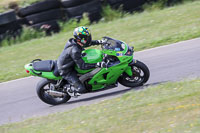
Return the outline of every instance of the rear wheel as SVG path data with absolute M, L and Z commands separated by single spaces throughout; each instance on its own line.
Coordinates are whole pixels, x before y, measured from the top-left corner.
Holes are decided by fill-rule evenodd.
M 55 85 L 55 84 L 50 81 L 46 79 L 44 79 L 40 81 L 37 86 L 36 89 L 38 97 L 44 102 L 48 104 L 55 105 L 56 105 L 60 104 L 65 103 L 72 97 L 70 96 L 66 93 L 62 93 L 65 95 L 61 96 L 54 96 L 50 95 L 49 91 L 52 91 Z M 58 91 L 61 93 L 63 92 Z
M 119 81 L 119 83 L 127 87 L 134 87 L 141 86 L 148 81 L 150 74 L 148 67 L 143 63 L 139 61 L 135 61 L 137 62 L 135 63 L 131 66 L 132 68 L 133 75 L 131 77 L 125 73 L 123 73 L 120 77 L 118 81 Z

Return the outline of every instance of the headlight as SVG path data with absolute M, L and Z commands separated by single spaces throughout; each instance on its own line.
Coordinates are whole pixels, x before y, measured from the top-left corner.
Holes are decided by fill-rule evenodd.
M 128 46 L 128 50 L 125 54 L 125 55 L 130 56 L 132 56 L 134 51 L 133 49 L 135 48 Z

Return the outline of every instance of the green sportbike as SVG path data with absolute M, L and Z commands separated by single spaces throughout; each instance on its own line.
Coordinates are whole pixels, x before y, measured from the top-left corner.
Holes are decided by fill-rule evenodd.
M 106 89 L 111 88 L 117 87 L 118 83 L 119 83 L 127 87 L 134 87 L 141 86 L 148 81 L 150 74 L 148 67 L 143 63 L 137 60 L 133 59 L 133 47 L 128 46 L 125 42 L 107 37 L 103 37 L 103 43 L 101 46 L 102 50 L 96 49 L 87 49 L 82 52 L 82 56 L 83 60 L 87 63 L 95 63 L 104 61 L 106 64 L 106 66 L 102 68 L 95 68 L 88 70 L 82 70 L 75 66 L 75 69 L 80 80 L 84 84 L 86 89 L 88 93 Z M 74 87 L 65 80 L 60 76 L 58 71 L 57 64 L 56 60 L 44 60 L 36 59 L 30 63 L 25 66 L 26 72 L 34 76 L 38 76 L 43 78 L 37 85 L 36 89 L 38 97 L 44 102 L 48 104 L 55 105 L 61 104 L 67 102 L 71 97 L 67 92 L 64 86 Z

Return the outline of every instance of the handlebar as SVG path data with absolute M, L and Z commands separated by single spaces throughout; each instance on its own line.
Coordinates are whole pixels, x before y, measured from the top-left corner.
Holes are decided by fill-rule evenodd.
M 104 42 L 102 44 L 101 42 L 101 47 L 103 50 L 105 45 L 106 46 L 108 47 L 112 44 L 108 42 Z

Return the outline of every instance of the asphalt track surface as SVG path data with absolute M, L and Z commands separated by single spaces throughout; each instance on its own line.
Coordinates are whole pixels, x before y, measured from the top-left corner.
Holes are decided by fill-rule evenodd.
M 41 79 L 37 77 L 29 77 L 25 78 L 16 80 L 2 83 L 0 83 L 0 125 L 24 120 L 29 118 L 47 115 L 51 113 L 61 112 L 69 110 L 80 106 L 92 104 L 97 103 L 103 100 L 108 99 L 119 96 L 128 91 L 132 90 L 132 89 L 120 85 L 115 88 L 99 92 L 86 94 L 81 96 L 77 99 L 73 97 L 68 103 L 57 106 L 52 106 L 44 103 L 37 97 L 35 88 L 37 83 Z M 138 52 L 135 53 L 135 58 L 145 63 L 149 67 L 151 74 L 150 79 L 143 88 L 150 85 L 154 85 L 170 81 L 175 81 L 187 78 L 193 78 L 200 77 L 200 38 L 190 40 L 173 44 L 155 48 Z M 139 90 L 142 88 L 133 88 Z

